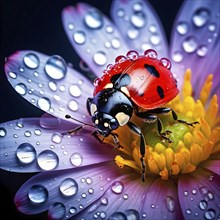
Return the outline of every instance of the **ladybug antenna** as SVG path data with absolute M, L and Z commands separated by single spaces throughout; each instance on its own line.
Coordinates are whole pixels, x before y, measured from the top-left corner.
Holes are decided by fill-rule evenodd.
M 80 125 L 71 130 L 61 133 L 62 136 L 67 135 L 73 135 L 80 130 L 86 126 L 87 126 L 91 127 L 96 128 L 96 127 L 92 125 L 81 121 L 77 119 L 72 117 L 73 116 L 67 115 L 66 114 L 65 118 L 70 119 L 71 119 L 78 122 L 82 124 L 83 125 Z

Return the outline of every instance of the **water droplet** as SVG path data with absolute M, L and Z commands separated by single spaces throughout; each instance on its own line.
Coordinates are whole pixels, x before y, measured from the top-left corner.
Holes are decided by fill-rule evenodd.
M 93 9 L 93 10 L 87 12 L 84 18 L 85 23 L 87 26 L 88 27 L 92 29 L 98 29 L 102 27 L 103 25 L 103 18 L 101 14 L 97 10 Z
M 81 154 L 77 153 L 73 153 L 70 159 L 71 162 L 73 166 L 80 166 L 82 164 L 83 160 L 83 158 Z
M 66 88 L 65 85 L 61 85 L 59 88 L 61 92 L 64 92 Z
M 39 73 L 35 71 L 33 74 L 36 78 L 37 77 L 39 76 Z
M 208 204 L 205 200 L 201 200 L 199 203 L 199 207 L 201 210 L 205 210 L 207 208 Z
M 86 193 L 82 193 L 81 197 L 84 198 L 88 197 L 87 196 Z
M 48 98 L 44 97 L 40 98 L 39 98 L 37 103 L 39 107 L 40 108 L 45 111 L 48 111 L 49 110 L 51 106 L 51 102 Z
M 153 24 L 149 26 L 149 31 L 152 33 L 156 33 L 157 32 L 157 28 L 156 25 Z
M 69 90 L 70 94 L 75 97 L 79 97 L 81 94 L 81 90 L 78 85 L 72 84 L 71 86 L 70 84 Z
M 184 35 L 188 33 L 189 28 L 188 23 L 184 22 L 179 22 L 177 25 L 176 29 L 177 31 L 180 35 Z
M 30 137 L 31 136 L 31 132 L 29 131 L 25 131 L 24 135 L 27 137 Z
M 114 213 L 107 219 L 112 220 L 127 220 L 127 219 L 126 215 L 121 212 L 116 212 Z
M 107 205 L 108 203 L 108 199 L 106 197 L 102 197 L 104 198 L 101 198 L 101 204 L 103 205 Z
M 200 46 L 197 50 L 197 55 L 200 57 L 205 57 L 208 51 L 208 50 L 207 46 L 201 45 L 203 46 Z
M 115 62 L 117 63 L 121 63 L 127 60 L 127 58 L 125 56 L 121 55 L 117 57 L 116 56 Z
M 139 55 L 137 51 L 133 50 L 129 51 L 128 52 L 126 55 L 127 59 L 135 60 L 138 59 Z
M 216 25 L 213 23 L 208 26 L 208 30 L 211 32 L 214 32 L 216 29 Z
M 121 194 L 123 191 L 124 187 L 123 183 L 119 181 L 115 181 L 114 183 L 113 181 L 111 188 L 113 192 L 117 194 Z
M 120 48 L 121 44 L 119 39 L 118 38 L 114 38 L 111 40 L 111 44 L 114 49 L 116 49 Z
M 74 100 L 70 100 L 68 103 L 68 105 L 69 109 L 73 111 L 77 111 L 79 108 L 78 102 L 77 102 Z
M 110 34 L 113 33 L 114 30 L 112 26 L 108 25 L 106 27 L 106 32 Z
M 53 142 L 59 144 L 57 143 L 61 143 L 62 139 L 62 135 L 59 133 L 57 132 L 53 134 L 51 138 L 51 139 Z
M 13 72 L 9 71 L 11 72 L 8 72 L 9 77 L 13 78 L 11 79 L 16 79 L 17 78 L 17 74 Z
M 48 211 L 48 215 L 49 219 L 58 220 L 63 219 L 66 213 L 66 209 L 64 205 L 64 204 L 57 202 L 53 204 L 49 207 Z
M 27 54 L 26 54 L 23 60 L 26 66 L 32 69 L 34 69 L 38 67 L 39 65 L 39 59 L 37 55 L 33 53 L 29 53 Z
M 133 10 L 136 11 L 141 11 L 143 7 L 141 2 L 137 2 L 133 4 Z
M 73 30 L 74 28 L 74 24 L 72 23 L 68 23 L 68 25 L 67 25 L 69 30 Z
M 178 51 L 174 52 L 172 57 L 173 61 L 177 62 L 178 63 L 182 61 L 183 59 L 183 53 L 181 51 Z
M 124 196 L 123 194 L 123 199 L 127 200 L 129 197 L 126 193 Z
M 189 194 L 189 192 L 188 191 L 184 191 L 184 196 L 188 196 Z
M 23 143 L 19 145 L 16 151 L 16 155 L 20 162 L 24 164 L 29 164 L 33 162 L 36 158 L 36 151 L 35 149 L 31 144 L 27 143 Z
M 88 191 L 91 195 L 92 194 L 94 193 L 94 189 L 93 188 L 89 188 Z
M 161 40 L 160 36 L 158 34 L 154 34 L 150 37 L 150 41 L 154 46 L 155 44 L 155 46 L 160 44 Z
M 78 185 L 76 181 L 74 179 L 70 178 L 66 178 L 66 179 L 61 182 L 63 183 L 61 183 L 59 188 L 61 193 L 63 194 L 61 195 L 68 197 L 73 196 L 77 193 L 78 189 Z
M 45 202 L 48 198 L 48 192 L 46 188 L 42 185 L 33 185 L 28 192 L 28 197 L 32 203 L 37 204 L 41 204 Z
M 52 79 L 59 80 L 64 78 L 67 72 L 67 67 L 66 63 L 63 58 L 57 55 L 54 55 L 49 58 L 45 65 L 45 70 L 48 76 L 52 78 Z
M 132 25 L 137 28 L 143 28 L 146 24 L 146 18 L 145 14 L 141 11 L 137 11 L 135 12 L 131 15 L 131 16 L 130 20 Z
M 98 65 L 102 66 L 102 65 L 106 64 L 107 60 L 106 54 L 104 52 L 100 51 L 99 51 L 95 53 L 93 57 L 94 62 Z
M 138 29 L 134 28 L 129 28 L 127 31 L 127 35 L 131 40 L 132 38 L 132 40 L 137 38 L 138 37 L 140 32 L 139 31 Z
M 187 209 L 186 212 L 189 216 L 192 212 L 191 209 Z
M 57 128 L 60 124 L 60 119 L 50 115 L 46 113 L 42 115 L 40 119 L 40 125 L 42 128 L 51 129 Z
M 199 8 L 201 9 L 197 9 L 194 14 L 192 18 L 192 20 L 195 26 L 197 27 L 201 27 L 205 25 L 208 21 L 210 16 L 210 14 L 208 10 L 204 8 Z
M 93 180 L 91 177 L 87 177 L 86 180 L 87 185 L 88 184 L 92 184 Z
M 78 31 L 73 34 L 73 38 L 75 42 L 76 43 L 80 45 L 84 44 L 86 41 L 86 36 L 84 32 L 82 31 Z
M 208 209 L 205 213 L 204 215 L 205 219 L 210 220 L 215 219 L 216 215 L 216 211 L 213 209 Z
M 48 85 L 49 87 L 52 91 L 56 91 L 57 89 L 57 84 L 56 83 L 51 81 L 51 83 L 50 81 Z
M 126 209 L 125 214 L 127 218 L 127 220 L 139 220 L 140 218 L 140 216 L 137 210 L 131 209 L 128 210 L 127 211 Z
M 147 216 L 148 215 L 144 212 L 142 215 L 143 218 L 146 218 Z
M 46 151 L 42 151 L 38 156 L 37 161 L 40 168 L 44 170 L 52 170 L 56 168 L 59 162 L 59 159 L 56 153 L 50 150 L 44 150 Z
M 171 69 L 171 63 L 169 59 L 165 58 L 161 58 L 160 60 L 163 66 L 167 68 L 167 69 Z
M 75 214 L 77 211 L 78 210 L 74 207 L 71 207 L 69 210 L 70 214 Z
M 156 51 L 152 49 L 149 49 L 145 51 L 144 54 L 146 57 L 150 57 L 152 59 L 156 59 L 157 58 L 157 54 Z
M 7 133 L 6 129 L 2 127 L 0 127 L 0 138 L 5 137 Z
M 118 17 L 123 17 L 125 15 L 125 11 L 122 9 L 118 9 L 117 13 Z
M 168 196 L 167 196 L 165 200 L 166 202 L 166 206 L 169 212 L 174 212 L 175 210 L 175 202 L 173 198 L 174 197 Z
M 188 37 L 183 41 L 182 46 L 185 52 L 190 53 L 192 53 L 196 50 L 198 45 L 196 39 L 194 37 L 190 36 Z
M 15 85 L 15 90 L 21 95 L 25 95 L 27 93 L 27 89 L 26 85 L 22 83 L 17 83 L 19 84 Z
M 193 189 L 192 192 L 193 195 L 197 194 L 197 190 L 195 189 Z

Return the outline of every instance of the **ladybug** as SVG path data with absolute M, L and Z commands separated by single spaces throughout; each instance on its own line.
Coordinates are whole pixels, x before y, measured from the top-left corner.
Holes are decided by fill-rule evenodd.
M 157 114 L 165 114 L 171 111 L 174 120 L 191 125 L 191 126 L 197 122 L 190 123 L 178 119 L 177 114 L 171 109 L 163 106 L 170 101 L 175 98 L 179 91 L 177 87 L 177 82 L 170 70 L 171 68 L 171 63 L 167 58 L 157 59 L 157 52 L 151 49 L 146 51 L 142 56 L 133 50 L 128 52 L 126 56 L 118 56 L 115 60 L 115 64 L 113 65 L 109 64 L 103 72 L 103 76 L 101 78 L 97 78 L 94 82 L 95 87 L 93 97 L 87 99 L 87 109 L 90 115 L 96 129 L 93 135 L 101 142 L 100 136 L 104 138 L 111 135 L 116 145 L 120 147 L 119 139 L 117 135 L 114 131 L 118 128 L 124 126 L 128 126 L 130 130 L 140 137 L 140 149 L 142 169 L 142 181 L 144 181 L 145 175 L 145 165 L 144 161 L 145 153 L 145 139 L 140 128 L 136 124 L 131 121 L 133 114 L 140 118 L 141 118 L 150 123 L 155 121 L 157 124 L 158 134 L 169 142 L 173 142 L 166 136 L 171 133 L 169 130 L 162 132 L 162 123 Z

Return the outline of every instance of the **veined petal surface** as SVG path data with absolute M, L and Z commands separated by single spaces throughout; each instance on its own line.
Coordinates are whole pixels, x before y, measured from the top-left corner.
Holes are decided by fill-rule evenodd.
M 93 90 L 93 85 L 87 78 L 75 70 L 68 67 L 63 58 L 58 55 L 48 56 L 38 52 L 26 50 L 28 51 L 19 51 L 8 57 L 5 66 L 5 71 L 8 79 L 14 89 L 23 97 L 35 106 L 52 115 L 62 119 L 68 114 L 82 121 L 90 121 L 90 117 L 87 112 L 86 103 L 87 98 L 92 96 Z

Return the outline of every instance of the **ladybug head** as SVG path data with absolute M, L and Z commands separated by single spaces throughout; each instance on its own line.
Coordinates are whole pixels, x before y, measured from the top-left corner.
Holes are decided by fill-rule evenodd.
M 122 92 L 116 89 L 112 88 L 108 88 L 101 91 L 94 96 L 94 98 L 89 98 L 87 101 L 87 108 L 89 113 L 92 117 L 92 121 L 96 126 L 101 134 L 103 134 L 103 136 L 107 136 L 111 131 L 116 129 L 120 126 L 127 124 L 131 117 L 133 112 L 133 107 L 131 102 L 127 96 Z

